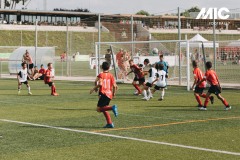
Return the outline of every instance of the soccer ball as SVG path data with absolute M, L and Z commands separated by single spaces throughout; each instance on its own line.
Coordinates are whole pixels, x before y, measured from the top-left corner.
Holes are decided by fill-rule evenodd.
M 158 49 L 157 48 L 153 48 L 152 53 L 154 54 L 158 54 Z

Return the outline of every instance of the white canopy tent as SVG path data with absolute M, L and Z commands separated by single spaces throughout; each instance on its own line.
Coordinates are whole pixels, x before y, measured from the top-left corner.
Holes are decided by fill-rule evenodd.
M 189 40 L 190 49 L 191 48 L 196 47 L 200 47 L 198 48 L 202 47 L 202 43 L 200 42 L 203 42 L 205 48 L 213 48 L 213 42 L 211 41 L 209 41 L 203 37 L 199 34 L 196 34 L 194 37 Z M 186 47 L 186 42 L 182 42 L 181 45 L 181 47 Z M 219 43 L 217 43 L 215 45 L 217 49 L 219 47 Z

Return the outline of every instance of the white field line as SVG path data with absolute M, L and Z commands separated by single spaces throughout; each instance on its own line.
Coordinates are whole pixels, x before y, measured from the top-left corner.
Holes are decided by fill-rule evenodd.
M 0 119 L 0 121 L 12 123 L 15 123 L 20 124 L 33 126 L 42 127 L 53 129 L 62 130 L 66 131 L 82 133 L 94 135 L 109 137 L 121 139 L 124 139 L 136 141 L 150 143 L 164 145 L 176 147 L 182 148 L 186 148 L 188 149 L 204 151 L 218 153 L 232 155 L 240 156 L 240 153 L 236 152 L 225 151 L 221 150 L 217 150 L 204 148 L 191 146 L 170 143 L 157 141 L 142 139 L 130 137 L 121 136 L 109 134 L 99 133 L 97 133 L 89 131 L 79 130 L 67 128 L 60 127 L 56 127 L 47 125 L 37 124 L 27 122 L 13 121 L 15 120 Z

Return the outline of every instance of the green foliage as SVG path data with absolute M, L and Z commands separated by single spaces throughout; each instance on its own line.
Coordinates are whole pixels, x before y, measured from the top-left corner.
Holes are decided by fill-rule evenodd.
M 190 12 L 200 12 L 200 10 L 198 6 L 194 6 L 196 7 L 193 7 L 189 9 L 184 11 L 185 12 L 180 13 L 181 16 L 190 17 Z
M 144 15 L 149 16 L 150 15 L 147 11 L 143 10 L 141 10 L 137 12 L 136 15 Z

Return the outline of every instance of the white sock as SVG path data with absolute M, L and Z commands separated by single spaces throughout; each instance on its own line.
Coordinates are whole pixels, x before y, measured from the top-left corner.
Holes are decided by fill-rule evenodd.
M 147 97 L 147 93 L 145 89 L 143 91 L 143 95 L 146 99 Z
M 163 98 L 165 94 L 165 90 L 163 89 L 161 94 L 161 98 Z
M 30 92 L 30 85 L 28 88 L 28 92 Z
M 148 93 L 149 97 L 152 97 L 152 95 L 150 87 L 148 89 Z

